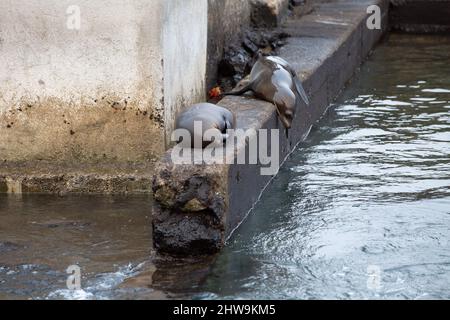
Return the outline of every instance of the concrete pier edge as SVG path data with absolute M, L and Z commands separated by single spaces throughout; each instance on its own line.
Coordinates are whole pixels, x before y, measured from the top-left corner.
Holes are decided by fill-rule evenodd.
M 153 217 L 153 237 L 155 247 L 159 252 L 180 255 L 197 255 L 212 254 L 218 252 L 256 204 L 274 176 L 260 176 L 260 165 L 176 165 L 172 163 L 169 149 L 156 166 L 152 187 L 154 194 Z M 280 55 L 291 63 L 298 73 L 310 98 L 311 103 L 309 107 L 304 106 L 298 111 L 288 138 L 280 134 L 280 158 L 283 163 L 295 149 L 298 144 L 305 139 L 314 123 L 318 121 L 387 29 L 389 0 L 363 0 L 359 1 L 343 0 L 330 3 L 322 3 L 314 8 L 313 13 L 299 19 L 291 18 L 281 28 L 292 36 L 281 50 Z M 237 129 L 265 129 L 282 128 L 272 104 L 247 96 L 241 97 L 227 97 L 218 104 L 236 113 Z M 369 6 L 374 4 L 380 6 L 382 17 L 381 30 L 367 28 L 366 21 L 369 16 L 366 11 Z M 240 144 L 234 151 L 234 156 L 246 151 L 246 145 Z

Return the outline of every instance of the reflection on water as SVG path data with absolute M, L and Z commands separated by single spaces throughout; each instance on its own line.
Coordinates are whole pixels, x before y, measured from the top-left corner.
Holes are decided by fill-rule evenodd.
M 441 38 L 391 35 L 388 42 L 381 45 L 306 141 L 292 156 L 255 210 L 234 236 L 217 261 L 198 297 L 203 298 L 365 298 L 450 298 L 450 39 Z
M 150 197 L 104 197 L 0 196 L 0 298 L 73 299 L 93 299 L 126 298 L 141 299 L 191 297 L 196 298 L 418 298 L 450 298 L 450 72 L 450 38 L 392 35 L 387 43 L 380 46 L 338 101 L 289 160 L 254 211 L 237 231 L 226 248 L 214 261 L 178 261 L 155 256 L 151 250 Z M 82 291 L 71 291 L 66 288 L 66 268 L 74 263 L 82 268 Z

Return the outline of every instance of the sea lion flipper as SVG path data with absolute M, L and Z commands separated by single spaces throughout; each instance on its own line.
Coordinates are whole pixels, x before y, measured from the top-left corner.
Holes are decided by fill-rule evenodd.
M 309 99 L 306 93 L 298 76 L 295 70 L 286 62 L 286 63 L 281 64 L 283 68 L 285 68 L 291 74 L 295 84 L 297 91 L 306 104 L 309 105 Z M 280 59 L 283 61 L 285 60 Z
M 229 96 L 232 95 L 236 96 L 241 95 L 249 91 L 253 91 L 253 83 L 251 82 L 249 83 L 241 89 L 237 91 L 233 91 L 226 93 L 222 94 L 225 96 Z
M 298 76 L 293 77 L 293 78 L 297 91 L 306 104 L 309 105 L 309 99 L 306 93 Z
M 276 56 L 272 56 L 267 58 L 269 60 L 279 65 L 291 74 L 292 77 L 295 84 L 296 89 L 298 93 L 307 105 L 309 105 L 309 99 L 295 70 L 294 69 L 287 61 L 280 57 Z

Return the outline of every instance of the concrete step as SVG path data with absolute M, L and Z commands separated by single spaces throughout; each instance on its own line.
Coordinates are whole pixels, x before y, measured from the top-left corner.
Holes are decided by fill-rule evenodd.
M 0 163 L 0 193 L 42 193 L 59 194 L 61 195 L 70 193 L 111 194 L 132 194 L 147 193 L 151 192 L 152 173 L 155 166 L 151 163 L 127 164 L 113 164 L 109 163 L 87 164 L 63 164 L 39 162 L 31 163 Z

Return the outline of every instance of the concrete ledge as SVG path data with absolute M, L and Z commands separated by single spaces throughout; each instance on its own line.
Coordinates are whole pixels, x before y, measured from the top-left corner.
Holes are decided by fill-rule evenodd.
M 0 193 L 20 193 L 71 194 L 77 193 L 84 194 L 130 194 L 149 193 L 151 190 L 151 186 L 153 167 L 153 163 L 143 164 L 129 164 L 115 165 L 97 164 L 99 165 L 86 164 L 72 165 L 69 167 L 58 164 L 41 162 L 32 164 L 28 163 L 4 163 L 0 165 Z
M 153 233 L 155 246 L 159 252 L 183 255 L 210 254 L 216 252 L 222 248 L 226 240 L 244 219 L 257 201 L 272 178 L 271 176 L 261 176 L 259 165 L 176 165 L 171 162 L 170 149 L 156 167 L 152 188 L 154 193 L 153 222 Z M 292 35 L 286 46 L 281 49 L 280 55 L 290 61 L 299 74 L 310 97 L 311 105 L 298 111 L 288 138 L 280 134 L 280 160 L 285 159 L 308 134 L 312 126 L 322 115 L 385 31 L 387 26 L 388 1 L 380 0 L 364 0 L 358 1 L 342 0 L 331 3 L 320 3 L 315 8 L 314 13 L 299 19 L 288 20 L 283 29 Z M 238 129 L 282 128 L 272 104 L 248 96 L 242 97 L 227 97 L 218 103 L 236 114 Z M 366 26 L 366 8 L 372 4 L 378 4 L 382 9 L 384 30 L 369 30 Z M 246 150 L 246 144 L 237 145 L 231 156 L 235 157 Z

